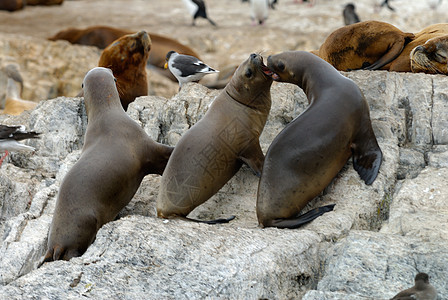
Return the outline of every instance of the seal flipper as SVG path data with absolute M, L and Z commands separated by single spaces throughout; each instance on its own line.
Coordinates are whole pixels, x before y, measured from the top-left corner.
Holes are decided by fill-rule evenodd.
M 406 44 L 408 44 L 414 36 L 412 33 L 407 33 L 407 36 L 400 40 L 397 40 L 382 57 L 372 64 L 369 66 L 362 69 L 367 70 L 378 70 L 386 65 L 391 62 L 400 55 L 404 48 Z
M 382 152 L 377 143 L 373 130 L 369 130 L 371 131 L 364 135 L 363 139 L 368 139 L 367 143 L 359 144 L 355 143 L 352 147 L 353 155 L 353 166 L 354 168 L 367 185 L 371 185 L 376 178 L 380 167 L 382 162 Z
M 187 220 L 199 223 L 204 223 L 212 225 L 217 224 L 229 223 L 231 221 L 235 218 L 235 216 L 231 216 L 231 217 L 225 219 L 223 218 L 212 220 L 202 220 L 194 219 L 186 217 L 184 218 Z
M 244 163 L 249 166 L 257 177 L 261 177 L 262 167 L 263 169 L 264 158 L 265 158 L 258 140 L 257 141 L 257 142 L 250 145 L 238 158 Z
M 332 211 L 334 208 L 335 204 L 330 204 L 332 205 L 329 205 L 313 209 L 304 214 L 297 217 L 290 218 L 286 219 L 278 219 L 272 220 L 270 226 L 276 227 L 279 228 L 285 228 L 294 229 L 298 228 L 303 225 L 310 222 L 320 216 L 327 212 Z

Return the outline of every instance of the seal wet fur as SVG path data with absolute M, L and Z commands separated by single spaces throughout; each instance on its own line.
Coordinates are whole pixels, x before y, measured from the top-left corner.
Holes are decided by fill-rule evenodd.
M 295 228 L 332 209 L 333 205 L 318 209 L 302 217 L 297 217 L 301 210 L 328 185 L 352 156 L 354 168 L 368 186 L 376 179 L 382 160 L 382 153 L 378 145 L 371 123 L 368 104 L 360 90 L 353 81 L 343 76 L 329 64 L 311 53 L 300 51 L 291 51 L 268 57 L 268 68 L 275 73 L 271 76 L 276 80 L 295 84 L 304 90 L 310 103 L 306 110 L 285 127 L 273 141 L 267 152 L 258 189 L 256 210 L 259 224 L 264 227 Z
M 97 232 L 102 225 L 114 219 L 122 208 L 128 204 L 137 190 L 144 176 L 148 174 L 162 174 L 173 148 L 157 143 L 150 139 L 141 127 L 125 113 L 121 105 L 113 74 L 111 70 L 104 68 L 94 68 L 87 73 L 83 83 L 84 99 L 86 106 L 88 121 L 84 144 L 80 158 L 65 176 L 60 187 L 48 239 L 48 249 L 45 255 L 43 262 L 62 259 L 67 260 L 73 257 L 82 255 L 94 240 Z
M 259 142 L 259 137 L 263 130 L 271 105 L 270 87 L 272 83 L 271 77 L 265 74 L 266 68 L 260 55 L 251 54 L 249 58 L 239 66 L 229 83 L 213 102 L 204 117 L 184 134 L 177 144 L 163 175 L 157 200 L 157 213 L 159 217 L 165 218 L 186 217 L 193 209 L 206 201 L 220 190 L 222 186 L 232 178 L 245 162 L 257 175 L 261 173 L 264 157 Z

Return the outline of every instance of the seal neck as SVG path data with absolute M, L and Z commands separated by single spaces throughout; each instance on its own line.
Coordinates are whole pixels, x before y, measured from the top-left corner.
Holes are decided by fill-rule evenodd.
M 342 75 L 332 66 L 318 57 L 306 57 L 306 61 L 301 61 L 296 64 L 297 69 L 293 71 L 297 78 L 297 85 L 302 88 L 305 93 L 310 104 L 326 89 L 331 86 L 337 85 L 338 81 L 339 83 Z
M 234 87 L 230 83 L 225 87 L 224 91 L 227 95 L 230 98 L 236 102 L 250 109 L 256 110 L 261 112 L 265 112 L 269 113 L 271 105 L 270 87 L 272 83 L 272 80 L 271 84 L 267 84 L 265 87 L 258 89 L 256 94 L 251 96 L 250 101 L 241 101 L 238 97 L 232 96 L 239 94 Z

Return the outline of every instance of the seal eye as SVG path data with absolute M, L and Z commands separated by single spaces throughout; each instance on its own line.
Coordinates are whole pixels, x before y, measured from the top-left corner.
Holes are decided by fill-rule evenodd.
M 252 70 L 251 69 L 247 69 L 246 73 L 245 74 L 246 77 L 248 78 L 252 76 Z
M 83 90 L 84 87 L 84 83 L 83 82 L 81 86 Z
M 285 67 L 284 63 L 283 62 L 279 62 L 277 66 L 280 71 L 284 71 Z

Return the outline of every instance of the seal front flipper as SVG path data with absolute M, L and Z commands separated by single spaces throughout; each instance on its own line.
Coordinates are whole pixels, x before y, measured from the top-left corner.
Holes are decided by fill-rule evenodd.
M 310 222 L 320 216 L 327 212 L 332 211 L 334 208 L 335 204 L 325 206 L 321 207 L 311 210 L 304 214 L 296 217 L 284 219 L 275 219 L 271 221 L 271 226 L 273 226 L 279 228 L 285 228 L 294 229 L 298 228 L 303 225 Z
M 202 220 L 194 219 L 186 217 L 184 218 L 187 220 L 199 223 L 205 223 L 211 225 L 217 224 L 221 224 L 228 223 L 234 219 L 235 219 L 235 216 L 231 216 L 228 218 L 223 218 L 212 220 Z
M 264 159 L 264 155 L 261 149 L 261 147 L 257 139 L 257 142 L 250 145 L 238 158 L 244 163 L 249 166 L 254 173 L 257 177 L 261 177 L 261 173 L 263 168 Z
M 365 70 L 376 70 L 380 69 L 386 65 L 391 62 L 399 56 L 403 50 L 406 44 L 410 42 L 410 41 L 414 36 L 413 34 L 409 33 L 408 32 L 407 36 L 396 41 L 393 44 L 383 56 L 379 58 L 376 62 L 367 67 L 363 68 Z
M 375 145 L 370 144 L 370 148 L 366 149 L 359 147 L 354 146 L 353 151 L 353 166 L 360 176 L 365 182 L 367 185 L 371 185 L 376 178 L 380 167 L 382 162 L 382 152 L 375 140 Z

